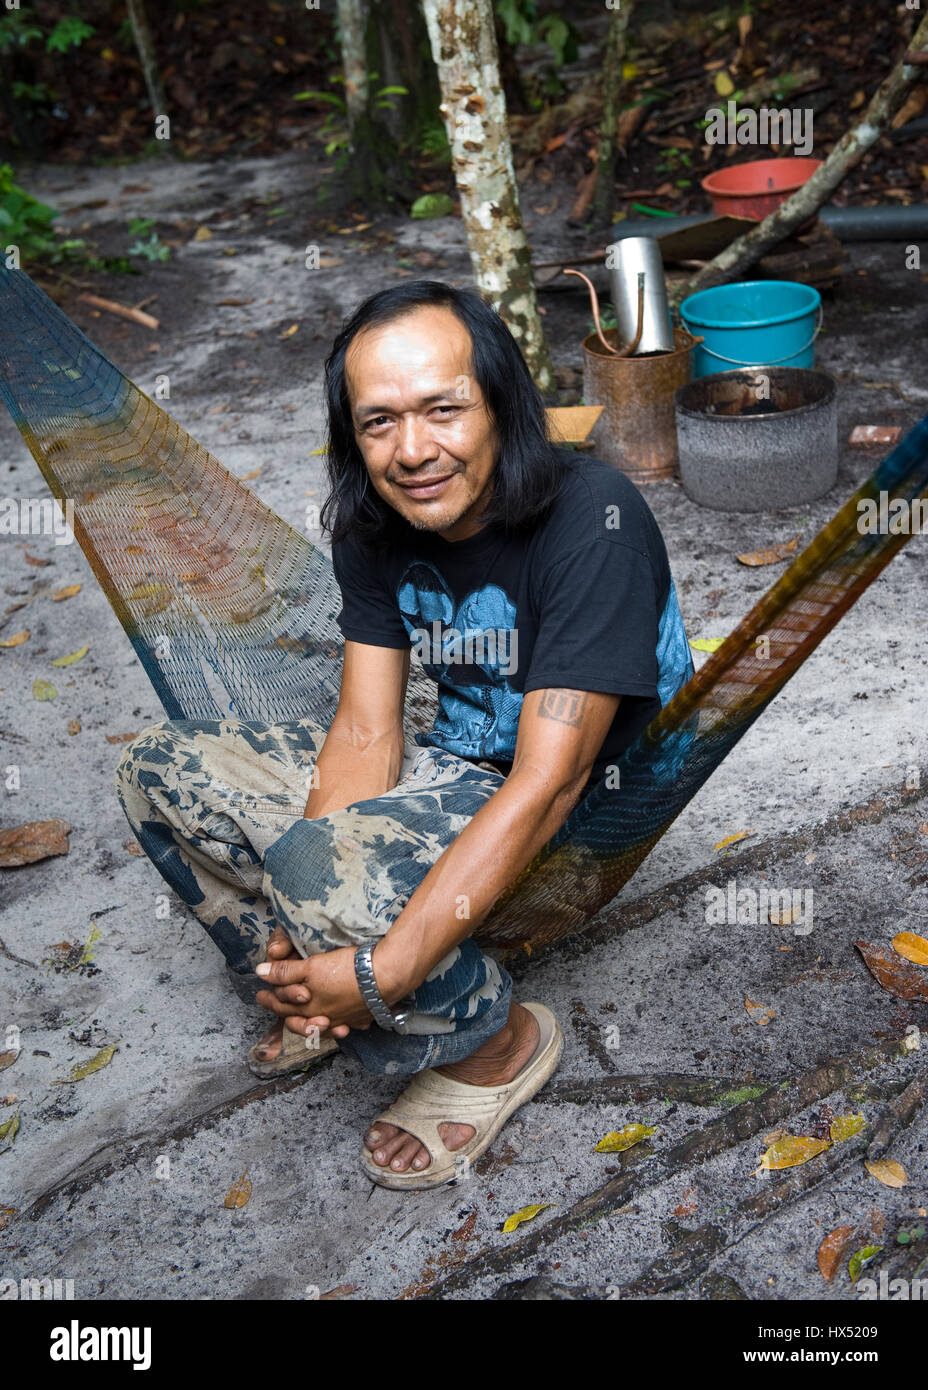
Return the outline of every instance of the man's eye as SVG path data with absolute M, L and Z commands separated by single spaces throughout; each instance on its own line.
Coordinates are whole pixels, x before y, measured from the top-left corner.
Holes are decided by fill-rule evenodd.
M 379 417 L 375 417 L 367 421 L 366 425 L 367 429 L 376 426 L 379 422 L 387 420 L 388 417 L 381 416 Z
M 442 405 L 435 408 L 441 411 L 446 411 L 455 412 L 458 408 L 454 405 Z

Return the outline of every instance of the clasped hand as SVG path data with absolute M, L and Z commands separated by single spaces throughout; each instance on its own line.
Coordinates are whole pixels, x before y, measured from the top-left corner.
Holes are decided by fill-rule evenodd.
M 301 957 L 282 928 L 277 925 L 267 946 L 267 963 L 257 967 L 257 972 L 270 986 L 256 995 L 257 1002 L 283 1019 L 291 1031 L 305 1035 L 314 1027 L 337 1038 L 346 1037 L 351 1028 L 370 1029 L 373 1020 L 358 988 L 354 967 L 354 947 L 340 948 L 306 958 Z

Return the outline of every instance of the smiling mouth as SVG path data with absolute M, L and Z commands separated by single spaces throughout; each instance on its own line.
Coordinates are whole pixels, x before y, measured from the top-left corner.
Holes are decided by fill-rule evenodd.
M 396 483 L 402 490 L 412 497 L 426 499 L 437 495 L 456 475 L 452 473 L 441 477 L 415 481 L 410 483 Z

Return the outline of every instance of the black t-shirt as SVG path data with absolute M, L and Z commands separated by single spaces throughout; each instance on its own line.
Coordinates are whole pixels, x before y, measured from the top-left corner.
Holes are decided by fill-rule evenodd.
M 588 786 L 593 785 L 693 673 L 692 660 L 661 533 L 642 495 L 623 473 L 596 458 L 567 453 L 565 486 L 545 519 L 531 533 L 516 535 L 491 526 L 457 543 L 402 523 L 396 540 L 370 548 L 350 535 L 332 546 L 332 560 L 344 603 L 338 622 L 345 639 L 364 644 L 412 649 L 438 687 L 438 711 L 431 732 L 416 735 L 417 744 L 441 747 L 472 761 L 489 760 L 507 774 L 513 760 L 522 696 L 529 691 L 551 687 L 621 694 L 622 700 L 596 760 Z

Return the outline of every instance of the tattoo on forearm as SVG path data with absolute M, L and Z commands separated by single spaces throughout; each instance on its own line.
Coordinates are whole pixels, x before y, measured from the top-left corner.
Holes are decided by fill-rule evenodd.
M 581 727 L 583 713 L 588 699 L 588 692 L 584 692 L 567 689 L 550 689 L 545 692 L 539 707 L 539 715 L 575 727 Z

